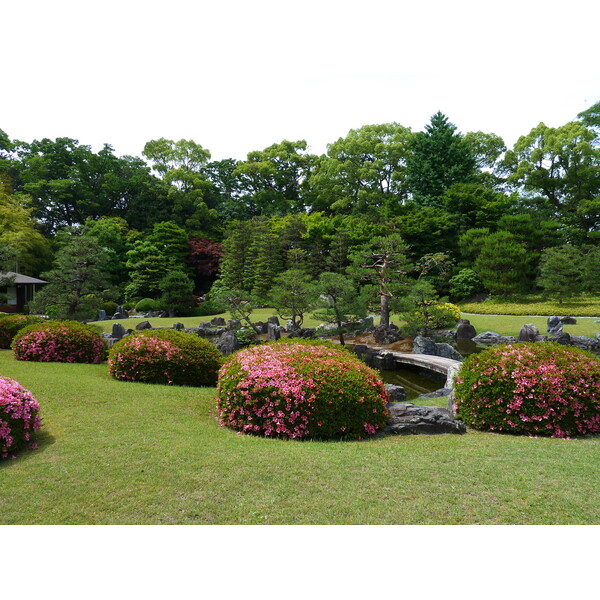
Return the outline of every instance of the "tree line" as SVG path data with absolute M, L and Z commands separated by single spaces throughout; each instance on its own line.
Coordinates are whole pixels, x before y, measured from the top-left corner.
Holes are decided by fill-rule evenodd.
M 458 300 L 480 292 L 503 295 L 541 290 L 558 297 L 599 289 L 600 181 L 600 101 L 563 126 L 552 128 L 541 123 L 508 149 L 498 135 L 479 131 L 461 134 L 442 112 L 435 113 L 422 131 L 414 132 L 398 123 L 364 126 L 331 143 L 323 155 L 310 154 L 305 141 L 285 141 L 248 154 L 247 159 L 211 161 L 211 153 L 193 140 L 149 140 L 140 157 L 117 157 L 109 144 L 97 153 L 73 139 L 17 141 L 0 130 L 0 256 L 3 268 L 55 281 L 65 278 L 60 292 L 71 296 L 61 310 L 70 316 L 82 314 L 80 308 L 99 301 L 134 302 L 142 298 L 163 299 L 175 306 L 181 296 L 189 303 L 193 294 L 217 297 L 220 289 L 236 290 L 263 302 L 273 301 L 275 279 L 294 270 L 313 283 L 324 273 L 353 278 L 356 297 L 373 285 L 357 274 L 357 256 L 378 252 L 374 244 L 399 238 L 407 268 L 399 280 L 427 282 L 438 295 Z

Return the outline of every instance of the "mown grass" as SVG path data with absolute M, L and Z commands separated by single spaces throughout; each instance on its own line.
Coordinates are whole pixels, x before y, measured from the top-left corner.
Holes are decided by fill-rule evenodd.
M 505 315 L 463 314 L 463 317 L 469 319 L 479 333 L 490 330 L 505 335 L 513 335 L 517 336 L 522 326 L 527 323 L 535 324 L 542 335 L 546 333 L 547 323 L 547 317 L 538 317 Z M 565 325 L 563 330 L 572 335 L 593 337 L 600 329 L 600 324 L 596 323 L 594 318 L 580 318 L 576 325 Z M 200 322 L 209 321 L 214 317 L 181 317 L 177 318 L 154 318 L 148 319 L 153 327 L 172 327 L 174 323 L 179 322 L 190 328 L 198 326 Z M 110 332 L 114 323 L 121 323 L 126 328 L 135 329 L 135 325 L 139 322 L 137 318 L 131 319 L 102 321 L 93 323 L 105 332 Z M 274 309 L 267 308 L 256 310 L 252 315 L 252 321 L 264 321 L 275 314 Z M 320 322 L 308 317 L 303 324 L 307 327 L 316 327 Z M 396 317 L 391 320 L 399 326 L 403 323 Z M 230 319 L 229 313 L 224 313 L 219 316 Z
M 600 318 L 600 295 L 596 294 L 580 296 L 566 300 L 562 303 L 546 300 L 541 295 L 516 296 L 505 299 L 501 298 L 489 299 L 484 302 L 468 303 L 459 303 L 461 310 L 466 313 L 512 315 L 568 316 L 595 317 Z
M 600 524 L 600 501 L 597 494 L 597 465 L 600 458 L 600 437 L 574 440 L 535 439 L 471 432 L 465 435 L 390 437 L 354 443 L 281 441 L 241 436 L 219 426 L 214 417 L 215 390 L 118 382 L 108 377 L 106 365 L 42 364 L 15 361 L 10 351 L 0 351 L 0 373 L 16 379 L 35 394 L 42 407 L 43 425 L 39 448 L 0 463 L 0 524 L 542 524 Z
M 521 327 L 525 324 L 533 324 L 538 328 L 541 335 L 546 335 L 547 331 L 547 317 L 531 316 L 497 315 L 473 314 L 462 314 L 463 318 L 468 319 L 475 328 L 478 334 L 487 331 L 493 331 L 502 335 L 507 335 L 518 336 Z M 571 335 L 594 337 L 600 330 L 600 324 L 595 322 L 594 318 L 577 318 L 577 323 L 574 325 L 563 325 L 563 330 Z

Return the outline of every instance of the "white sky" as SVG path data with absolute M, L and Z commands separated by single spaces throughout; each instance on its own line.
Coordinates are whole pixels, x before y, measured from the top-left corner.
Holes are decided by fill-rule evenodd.
M 192 139 L 210 151 L 214 159 L 245 158 L 247 153 L 284 140 L 306 139 L 313 153 L 322 153 L 330 143 L 363 125 L 395 121 L 419 131 L 439 109 L 463 132 L 479 130 L 500 135 L 509 146 L 543 120 L 549 126 L 561 126 L 600 99 L 600 58 L 597 29 L 600 18 L 600 3 L 589 0 L 505 0 L 493 3 L 485 0 L 364 0 L 301 0 L 160 0 L 0 0 L 0 40 L 3 58 L 0 74 L 0 127 L 13 139 L 28 141 L 41 138 L 72 137 L 99 150 L 105 142 L 113 146 L 117 155 L 140 155 L 146 141 L 160 137 Z

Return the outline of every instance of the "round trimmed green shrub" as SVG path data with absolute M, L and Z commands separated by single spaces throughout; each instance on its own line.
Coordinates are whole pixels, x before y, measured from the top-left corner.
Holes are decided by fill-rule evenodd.
M 76 321 L 46 321 L 46 322 L 30 325 L 20 330 L 13 339 L 12 346 L 15 358 L 19 360 L 41 362 L 94 363 L 101 363 L 106 359 L 107 349 L 104 341 L 98 329 L 92 326 L 82 324 Z
M 32 442 L 34 432 L 38 430 L 41 423 L 39 415 L 39 404 L 30 392 L 17 382 L 7 377 L 0 376 L 0 458 L 8 458 L 9 454 L 29 444 L 32 449 L 38 446 Z
M 497 346 L 470 356 L 463 363 L 456 379 L 455 392 L 455 408 L 459 419 L 475 429 L 497 431 L 528 435 L 542 435 L 554 437 L 569 437 L 600 432 L 600 361 L 590 353 L 575 348 L 552 343 L 524 343 L 522 344 Z
M 218 371 L 222 363 L 222 356 L 215 346 L 208 341 L 193 334 L 166 329 L 164 330 L 145 330 L 125 337 L 111 348 L 108 361 L 110 374 L 115 378 L 121 380 L 160 384 L 169 384 L 191 386 L 214 386 L 217 381 Z
M 234 354 L 220 370 L 217 392 L 217 407 L 221 425 L 244 433 L 281 438 L 357 439 L 374 434 L 387 424 L 387 410 L 388 394 L 377 373 L 348 352 L 330 343 L 293 340 L 283 340 L 270 344 L 248 348 Z
M 157 305 L 158 305 L 157 301 L 150 298 L 144 298 L 139 301 L 135 306 L 135 311 L 138 313 L 144 313 L 152 311 L 157 310 Z
M 12 341 L 18 331 L 31 324 L 43 322 L 46 320 L 43 318 L 31 315 L 9 315 L 5 316 L 0 316 L 0 349 L 10 349 Z
M 107 316 L 111 316 L 112 317 L 115 313 L 118 307 L 117 303 L 113 301 L 105 301 L 100 304 L 99 309 L 101 309 L 105 311 Z

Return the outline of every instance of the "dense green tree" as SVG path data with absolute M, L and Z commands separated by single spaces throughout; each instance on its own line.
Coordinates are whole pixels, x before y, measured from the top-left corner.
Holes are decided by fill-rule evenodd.
M 235 290 L 247 290 L 249 286 L 246 281 L 247 263 L 250 264 L 250 255 L 249 250 L 255 228 L 253 221 L 234 221 L 230 225 L 223 243 L 223 258 L 221 264 L 221 280 L 226 287 Z
M 210 157 L 210 152 L 192 140 L 183 140 L 175 141 L 162 138 L 146 142 L 142 153 L 151 163 L 152 167 L 163 179 L 170 186 L 168 192 L 168 200 L 172 207 L 171 217 L 176 224 L 197 235 L 208 235 L 218 228 L 218 214 L 216 210 L 208 207 L 205 201 L 205 195 L 210 195 L 211 184 L 208 180 L 204 171 Z
M 242 199 L 251 215 L 258 216 L 284 215 L 293 212 L 304 210 L 308 191 L 305 184 L 309 176 L 316 157 L 305 152 L 308 144 L 304 140 L 292 142 L 285 140 L 260 151 L 248 152 L 247 160 L 239 163 L 233 173 L 239 180 L 242 191 Z
M 587 109 L 581 112 L 577 116 L 578 118 L 584 126 L 593 131 L 596 135 L 596 142 L 600 142 L 600 100 Z
M 416 133 L 413 138 L 411 146 L 412 152 L 408 154 L 406 174 L 409 188 L 416 203 L 421 206 L 440 206 L 442 196 L 450 186 L 456 183 L 466 183 L 474 179 L 476 168 L 476 162 L 471 149 L 474 145 L 465 142 L 463 136 L 456 131 L 456 126 L 448 121 L 446 116 L 439 112 L 432 116 L 429 124 L 425 126 L 425 131 Z
M 65 245 L 57 252 L 52 270 L 42 274 L 42 278 L 49 282 L 36 295 L 29 308 L 31 312 L 46 313 L 56 318 L 83 319 L 93 317 L 104 289 L 108 283 L 105 275 L 108 258 L 96 238 L 72 231 L 69 243 Z
M 586 249 L 584 253 L 584 259 L 582 267 L 583 275 L 583 287 L 586 292 L 596 293 L 600 292 L 600 246 L 594 246 Z
M 583 284 L 583 256 L 580 250 L 570 245 L 565 245 L 555 248 L 549 248 L 543 251 L 540 266 L 540 273 L 537 280 L 537 285 L 543 289 L 545 295 L 557 298 L 561 304 L 564 299 L 573 296 L 581 292 Z
M 506 297 L 509 293 L 513 293 L 523 290 L 528 267 L 527 258 L 527 252 L 524 245 L 520 243 L 514 235 L 503 231 L 489 234 L 484 240 L 479 254 L 474 264 L 473 270 L 479 275 L 487 290 L 492 294 L 501 294 Z
M 502 193 L 494 190 L 479 183 L 458 183 L 447 188 L 443 196 L 443 207 L 452 217 L 458 231 L 461 235 L 470 229 L 483 228 L 495 229 L 500 218 L 509 213 L 513 205 L 512 200 Z
M 167 257 L 154 245 L 147 241 L 138 240 L 134 244 L 132 249 L 127 252 L 127 261 L 126 265 L 128 269 L 130 282 L 125 289 L 125 297 L 129 300 L 138 300 L 144 298 L 158 298 L 161 294 L 160 283 L 167 274 L 173 270 L 168 261 Z
M 26 207 L 27 198 L 9 192 L 8 188 L 2 184 L 0 179 L 0 243 L 11 249 L 12 262 L 10 270 L 29 275 L 37 276 L 43 270 L 49 267 L 51 262 L 51 249 L 49 241 L 39 231 L 38 223 L 31 217 L 32 209 Z
M 507 152 L 503 164 L 509 183 L 521 187 L 526 194 L 542 194 L 547 200 L 555 215 L 566 226 L 572 228 L 571 236 L 575 242 L 586 240 L 590 231 L 594 231 L 600 222 L 600 202 L 594 202 L 600 194 L 600 149 L 594 146 L 595 134 L 579 122 L 571 122 L 557 128 L 551 128 L 541 123 L 527 135 L 520 137 L 512 150 Z
M 186 316 L 195 304 L 195 299 L 193 294 L 194 288 L 194 283 L 187 274 L 181 271 L 175 270 L 166 274 L 159 284 L 159 288 L 162 293 L 158 302 L 161 309 L 168 312 L 169 317 Z
M 276 310 L 279 316 L 283 319 L 290 319 L 294 330 L 301 328 L 305 314 L 313 307 L 315 300 L 315 289 L 311 282 L 311 278 L 305 271 L 298 269 L 288 269 L 277 276 L 273 282 L 273 286 L 269 293 L 269 299 L 270 303 Z
M 452 299 L 458 301 L 464 300 L 474 295 L 484 291 L 484 285 L 477 273 L 471 269 L 464 268 L 457 272 L 449 281 L 449 288 Z
M 160 254 L 164 256 L 168 266 L 172 269 L 187 272 L 191 270 L 188 264 L 189 247 L 188 244 L 188 235 L 183 228 L 171 222 L 162 222 L 154 225 L 151 233 L 146 237 L 146 241 L 150 244 L 156 247 Z
M 245 265 L 244 279 L 246 287 L 244 288 L 254 296 L 260 299 L 266 299 L 272 284 L 272 280 L 282 269 L 282 262 L 280 254 L 277 250 L 278 246 L 278 240 L 276 235 L 272 230 L 267 221 L 257 219 L 253 222 L 254 227 Z
M 457 236 L 458 230 L 454 218 L 443 209 L 431 207 L 419 209 L 412 205 L 406 213 L 395 220 L 398 230 L 409 247 L 409 255 L 413 261 L 426 254 L 438 252 L 454 255 L 457 253 Z
M 382 326 L 388 327 L 390 323 L 391 302 L 392 298 L 398 297 L 400 290 L 407 284 L 407 274 L 411 271 L 412 267 L 407 256 L 408 248 L 401 236 L 397 234 L 374 238 L 353 256 L 351 270 L 357 281 L 367 283 L 374 286 L 380 305 L 380 322 Z
M 340 344 L 345 345 L 343 322 L 362 317 L 366 314 L 365 305 L 354 284 L 348 277 L 337 273 L 326 272 L 321 274 L 315 285 L 315 296 L 320 300 L 320 309 L 314 315 L 317 319 L 336 324 Z
M 349 132 L 345 138 L 341 138 L 328 146 L 327 156 L 321 158 L 310 181 L 315 197 L 312 209 L 335 214 L 363 214 L 381 210 L 388 217 L 397 214 L 400 206 L 405 202 L 408 196 L 405 171 L 412 135 L 409 129 L 397 123 L 388 123 L 379 125 L 368 125 Z

